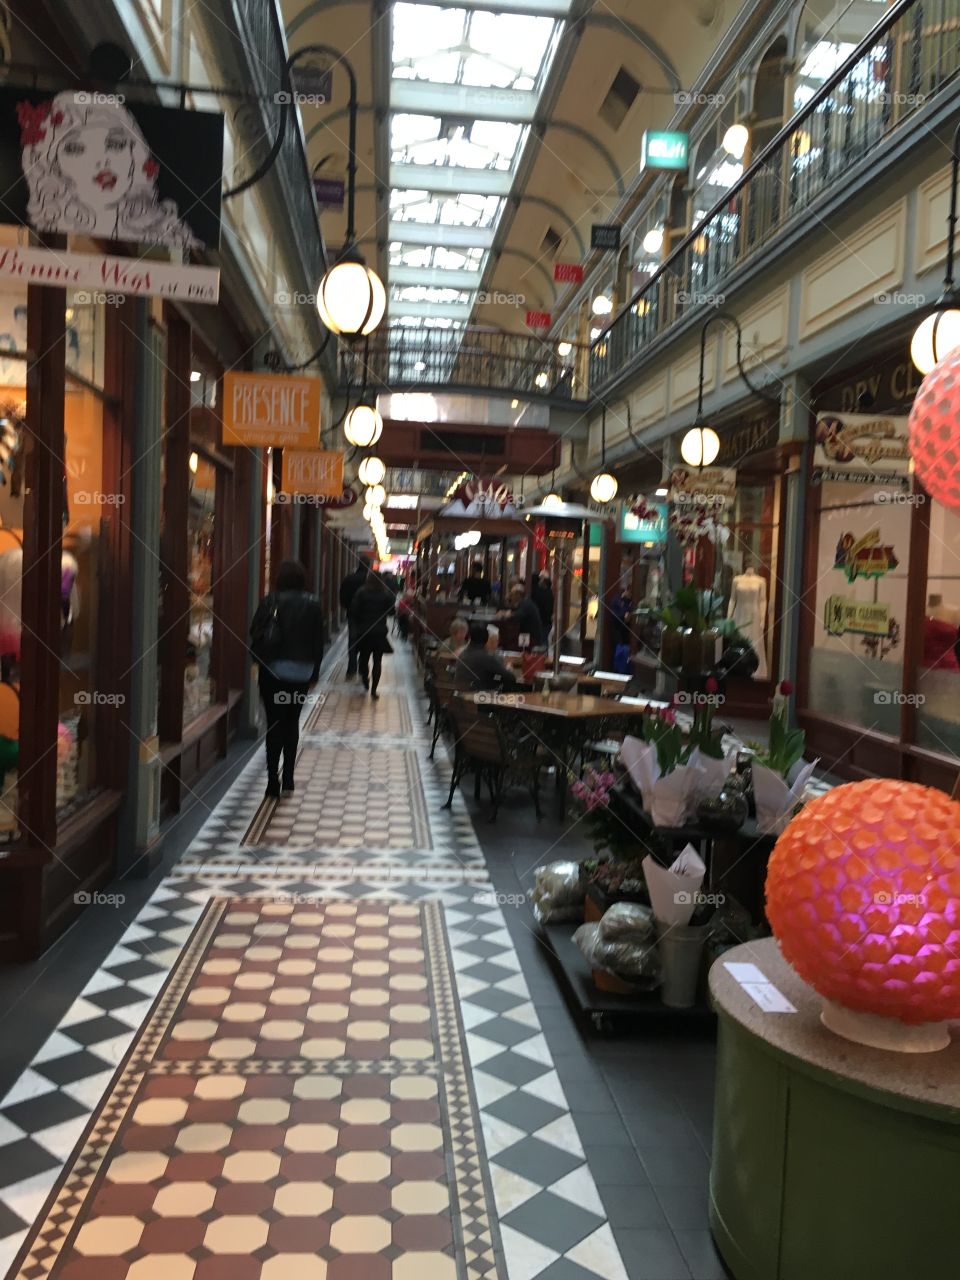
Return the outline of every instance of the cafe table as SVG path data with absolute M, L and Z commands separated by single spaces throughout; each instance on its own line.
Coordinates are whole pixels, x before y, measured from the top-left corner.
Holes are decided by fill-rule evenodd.
M 604 697 L 560 692 L 543 693 L 480 692 L 465 695 L 477 707 L 498 717 L 506 734 L 528 734 L 553 755 L 556 765 L 558 814 L 562 819 L 565 814 L 568 773 L 588 742 L 628 732 L 646 712 L 646 704 L 634 699 L 628 704 Z

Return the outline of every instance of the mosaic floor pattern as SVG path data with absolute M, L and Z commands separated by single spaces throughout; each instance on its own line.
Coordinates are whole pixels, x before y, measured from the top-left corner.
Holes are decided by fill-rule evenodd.
M 258 749 L 184 854 L 97 969 L 56 1030 L 0 1103 L 0 1274 L 11 1280 L 584 1280 L 628 1280 L 462 797 L 444 812 L 450 765 L 441 754 L 431 763 L 417 676 L 406 652 L 389 659 L 378 705 L 341 681 L 342 655 L 331 655 L 321 711 L 305 731 L 295 804 L 261 847 L 240 843 L 263 796 L 262 748 Z
M 464 1280 L 504 1277 L 490 1187 L 478 1146 L 476 1105 L 472 1094 L 439 904 L 259 901 L 212 899 L 85 1138 L 72 1157 L 11 1273 L 18 1280 L 122 1280 L 126 1277 L 264 1280 L 457 1280 L 459 1256 Z

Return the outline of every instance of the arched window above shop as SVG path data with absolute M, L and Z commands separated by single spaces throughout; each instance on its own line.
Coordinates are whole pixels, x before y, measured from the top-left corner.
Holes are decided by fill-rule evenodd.
M 768 47 L 758 66 L 753 93 L 751 153 L 754 157 L 760 153 L 781 128 L 784 122 L 786 104 L 784 92 L 785 62 L 787 54 L 787 41 L 785 36 L 780 36 Z
M 737 122 L 736 100 L 732 97 L 726 103 L 696 147 L 691 173 L 694 194 L 691 226 L 697 224 L 704 216 L 738 180 L 743 172 L 743 163 L 729 153 L 722 143 L 728 127 Z
M 852 52 L 863 38 L 881 18 L 888 7 L 887 0 L 858 0 L 856 4 L 842 3 L 837 0 L 808 0 L 802 12 L 797 36 L 795 62 L 797 68 L 794 87 L 793 112 L 800 110 Z

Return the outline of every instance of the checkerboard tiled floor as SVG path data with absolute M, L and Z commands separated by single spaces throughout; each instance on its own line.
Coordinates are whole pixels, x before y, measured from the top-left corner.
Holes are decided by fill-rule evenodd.
M 360 687 L 337 683 L 307 723 L 295 802 L 256 847 L 241 842 L 263 795 L 259 752 L 96 972 L 59 1027 L 0 1104 L 0 1273 L 27 1280 L 171 1280 L 217 1280 L 228 1256 L 230 1280 L 313 1280 L 453 1280 L 462 1276 L 518 1280 L 628 1280 L 463 800 L 441 812 L 449 776 L 446 761 L 429 762 L 412 663 L 400 652 L 388 661 L 379 705 L 364 699 Z M 109 1157 L 121 1178 L 106 1176 L 93 1201 L 83 1200 L 81 1229 L 61 1256 L 59 1226 L 40 1244 L 33 1223 L 52 1220 L 44 1205 L 68 1193 L 84 1144 L 113 1114 L 105 1104 L 151 1026 L 203 928 L 213 901 L 225 902 L 225 953 L 207 957 L 232 971 L 204 970 L 168 1029 L 135 1106 L 117 1122 L 124 1137 Z M 356 1073 L 356 1061 L 395 1063 L 430 1039 L 395 1013 L 420 1017 L 426 1008 L 433 1030 L 464 1063 L 463 1082 L 448 1095 L 442 1129 L 446 1174 L 461 1188 L 454 1213 L 438 1207 L 445 1183 L 425 1157 L 438 1153 L 434 1118 L 425 1118 L 431 1099 L 392 1091 L 396 1079 L 429 1079 L 429 1071 Z M 426 1001 L 413 989 L 394 1000 L 379 968 L 421 948 L 389 931 L 409 927 L 390 913 L 435 912 L 447 949 Z M 411 1153 L 404 1173 L 371 1161 L 394 1129 L 406 1124 L 435 1145 Z M 300 945 L 268 930 L 284 918 L 265 915 L 265 902 L 300 915 Z M 360 978 L 357 1007 L 338 993 L 338 964 Z M 267 1177 L 266 1157 L 303 1163 L 292 1178 Z M 124 1180 L 126 1166 L 147 1170 L 151 1152 L 165 1163 L 153 1178 Z M 321 1064 L 301 1051 L 307 1041 L 326 1043 Z M 355 925 L 362 905 L 387 924 Z M 167 1220 L 184 1224 L 173 1258 Z M 217 1090 L 228 1076 L 244 1084 L 231 1098 Z M 336 1165 L 350 1156 L 359 1173 L 340 1179 Z M 289 1147 L 294 1126 L 304 1127 L 306 1150 Z M 308 922 L 313 912 L 335 931 L 329 938 Z M 324 1127 L 337 1129 L 337 1144 L 326 1151 L 311 1149 L 330 1138 Z M 231 1179 L 222 1172 L 229 1160 L 249 1175 Z M 342 1034 L 342 1009 L 361 1035 Z M 373 1002 L 385 988 L 391 1020 Z M 312 964 L 309 990 L 295 967 Z

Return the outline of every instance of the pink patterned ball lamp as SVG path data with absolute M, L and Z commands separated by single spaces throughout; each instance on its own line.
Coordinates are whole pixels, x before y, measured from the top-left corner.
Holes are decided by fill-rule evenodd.
M 805 806 L 779 838 L 770 858 L 766 883 L 767 915 L 784 955 L 802 977 L 826 999 L 821 1021 L 838 1035 L 875 1047 L 916 1053 L 946 1048 L 950 1043 L 949 1021 L 960 1019 L 960 805 L 941 791 L 902 781 L 875 779 L 840 786 Z
M 917 476 L 932 497 L 949 508 L 960 510 L 960 346 L 946 354 L 924 378 L 915 399 L 909 418 L 909 448 Z

